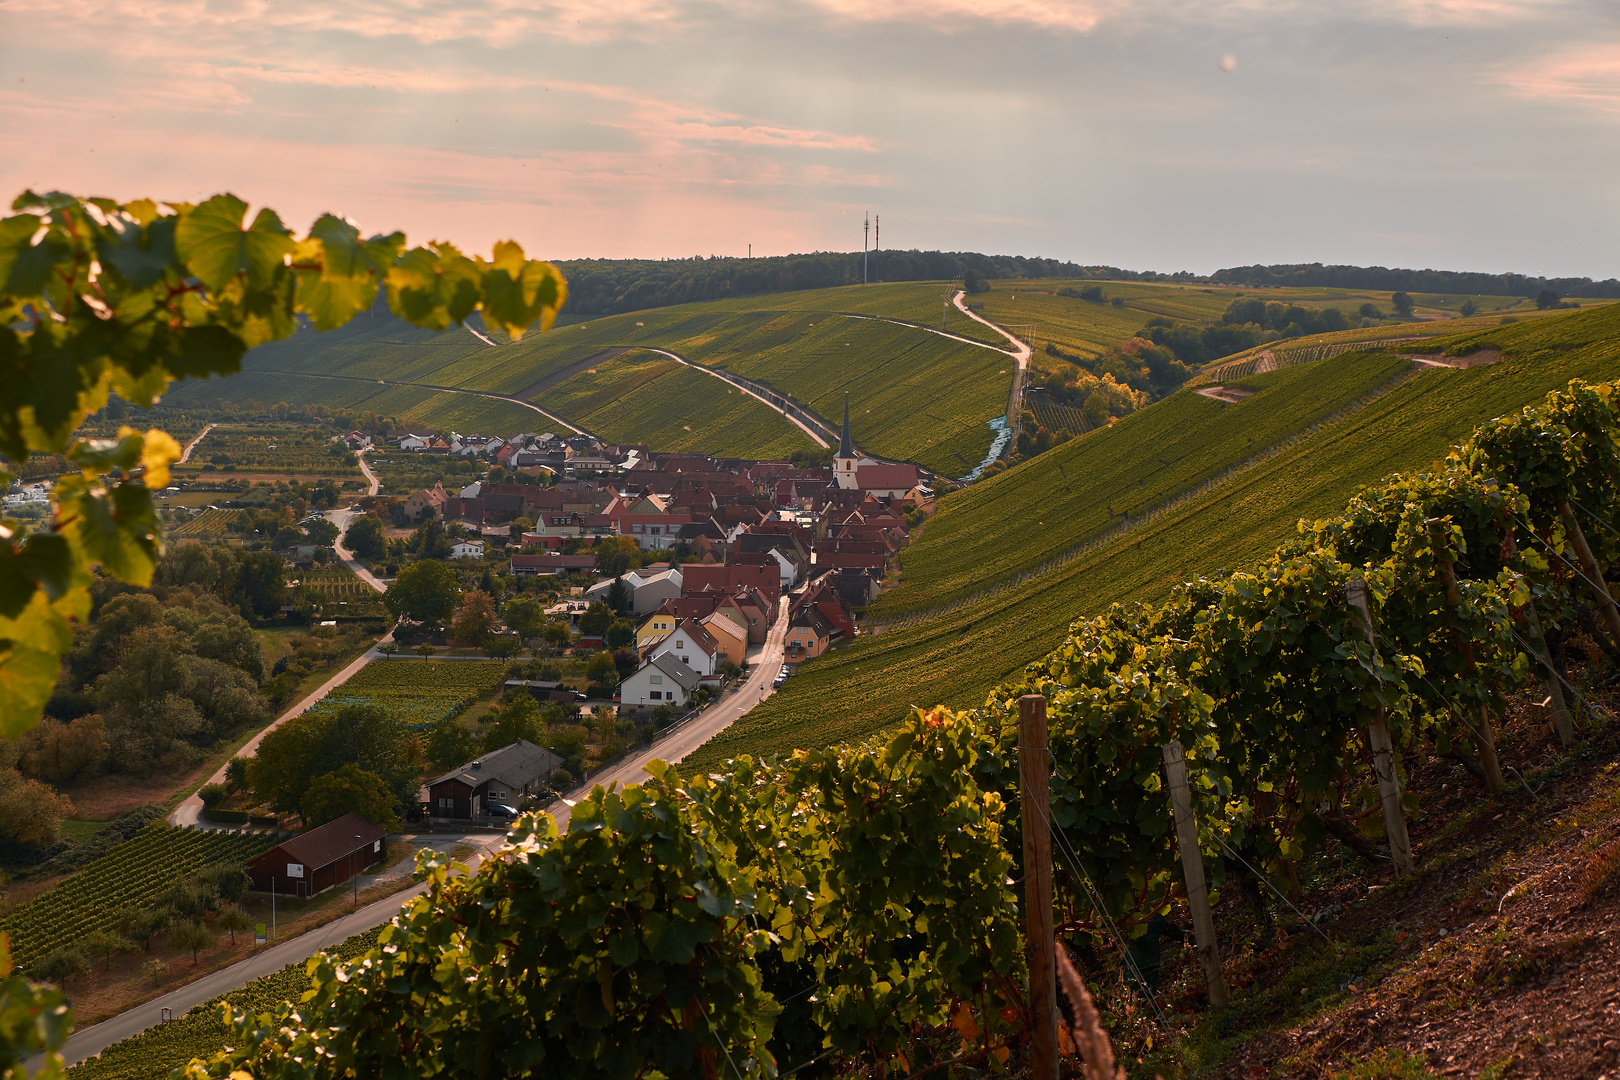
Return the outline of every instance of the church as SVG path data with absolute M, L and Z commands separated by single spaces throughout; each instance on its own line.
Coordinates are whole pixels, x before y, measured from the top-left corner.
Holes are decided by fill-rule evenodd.
M 838 489 L 863 492 L 877 498 L 908 498 L 914 493 L 919 481 L 916 467 L 909 464 L 889 464 L 878 462 L 854 450 L 850 429 L 849 403 L 846 395 L 842 433 L 838 452 L 833 459 L 834 484 Z

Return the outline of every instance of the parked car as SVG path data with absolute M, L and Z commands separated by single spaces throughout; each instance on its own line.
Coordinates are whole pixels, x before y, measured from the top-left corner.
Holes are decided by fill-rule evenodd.
M 492 818 L 514 819 L 520 814 L 516 809 L 506 804 L 492 802 L 486 805 L 486 815 Z

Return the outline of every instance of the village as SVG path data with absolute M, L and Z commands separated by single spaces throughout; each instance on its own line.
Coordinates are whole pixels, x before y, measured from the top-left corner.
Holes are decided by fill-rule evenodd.
M 604 539 L 629 538 L 651 560 L 621 573 L 602 575 L 547 611 L 580 630 L 580 618 L 595 600 L 634 620 L 638 667 L 621 681 L 616 702 L 630 712 L 663 706 L 686 709 L 702 689 L 716 687 L 727 665 L 741 665 L 786 609 L 781 675 L 858 635 L 856 613 L 877 599 L 894 557 L 933 501 L 915 465 L 878 462 L 856 451 L 850 438 L 846 413 L 842 441 L 829 467 L 801 467 L 789 461 L 759 461 L 607 445 L 588 435 L 519 434 L 506 438 L 400 430 L 372 433 L 349 431 L 340 438 L 356 453 L 382 445 L 418 454 L 444 454 L 476 459 L 523 477 L 525 484 L 476 481 L 451 493 L 440 484 L 414 491 L 393 510 L 398 532 L 437 519 L 455 534 L 448 559 L 490 559 L 504 550 L 513 579 L 594 577 L 603 568 L 595 546 Z M 574 647 L 587 652 L 610 647 L 602 636 L 584 633 Z

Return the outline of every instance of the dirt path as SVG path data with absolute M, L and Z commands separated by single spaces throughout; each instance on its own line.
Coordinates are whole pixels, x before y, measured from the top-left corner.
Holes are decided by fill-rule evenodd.
M 1227 403 L 1236 403 L 1244 398 L 1252 395 L 1255 391 L 1234 387 L 1228 387 L 1219 385 L 1196 388 L 1195 393 L 1200 396 Z
M 194 438 L 184 448 L 178 463 L 184 463 L 188 462 L 196 446 L 215 428 L 220 425 L 211 422 Z

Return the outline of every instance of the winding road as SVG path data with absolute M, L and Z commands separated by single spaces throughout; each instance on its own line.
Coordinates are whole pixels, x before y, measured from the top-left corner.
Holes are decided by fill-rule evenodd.
M 805 433 L 821 448 L 827 448 L 831 445 L 824 437 L 786 409 L 762 395 L 736 377 L 722 371 L 693 362 L 665 349 L 641 346 L 647 351 L 665 356 L 681 364 L 717 378 L 753 397 L 781 415 Z

